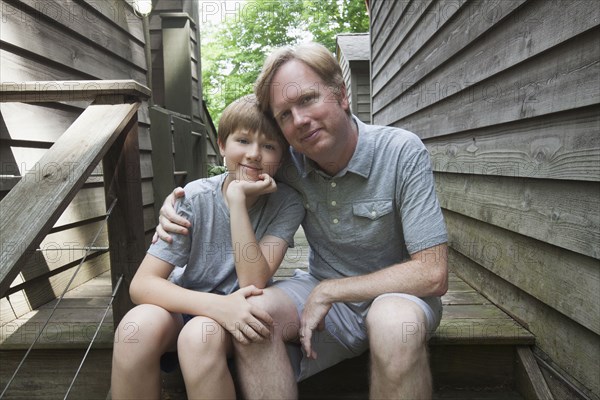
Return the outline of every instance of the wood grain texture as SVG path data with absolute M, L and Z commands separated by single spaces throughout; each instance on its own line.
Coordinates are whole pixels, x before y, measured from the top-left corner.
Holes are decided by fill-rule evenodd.
M 450 247 L 522 290 L 596 333 L 600 333 L 600 321 L 597 317 L 600 312 L 600 304 L 597 300 L 600 292 L 600 266 L 598 260 L 558 248 L 540 241 L 521 236 L 494 226 L 445 210 L 444 214 L 448 228 Z
M 502 176 L 514 178 L 528 178 L 598 182 L 600 178 L 600 136 L 597 131 L 600 124 L 600 107 L 595 106 L 559 113 L 468 131 L 447 136 L 435 137 L 424 140 L 430 154 L 434 171 L 462 174 L 472 174 L 490 176 Z
M 48 232 L 115 139 L 137 110 L 139 104 L 122 104 L 118 105 L 91 105 L 45 154 L 39 163 L 43 172 L 41 177 L 34 173 L 27 174 L 3 200 L 0 210 L 0 242 L 2 246 L 2 265 L 0 271 L 0 294 L 4 294 L 17 274 L 22 264 L 24 255 L 34 250 Z M 30 201 L 24 202 L 25 197 Z
M 495 304 L 503 309 L 535 335 L 536 341 L 536 346 L 548 355 L 557 365 L 561 366 L 563 379 L 569 379 L 585 387 L 593 393 L 598 393 L 600 389 L 597 372 L 597 356 L 600 352 L 600 341 L 598 335 L 574 320 L 568 315 L 563 314 L 486 268 L 468 258 L 456 251 L 451 249 L 449 253 L 449 261 L 457 275 L 468 281 L 477 290 L 483 293 Z M 599 294 L 595 292 L 588 300 L 597 303 Z M 537 278 L 536 286 L 545 286 L 545 279 Z M 554 295 L 558 297 L 571 296 L 571 292 L 565 291 L 566 295 Z
M 600 260 L 600 196 L 600 183 L 592 182 L 586 185 L 571 181 L 557 181 L 462 174 L 436 173 L 435 178 L 440 205 L 446 209 L 528 237 Z

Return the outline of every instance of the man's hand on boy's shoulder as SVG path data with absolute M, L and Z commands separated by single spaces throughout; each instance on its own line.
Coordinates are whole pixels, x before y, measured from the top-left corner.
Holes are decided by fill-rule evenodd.
M 159 238 L 171 244 L 172 238 L 168 232 L 187 235 L 188 231 L 187 228 L 191 227 L 191 223 L 188 220 L 177 214 L 174 207 L 177 199 L 184 197 L 186 195 L 182 187 L 177 187 L 166 198 L 160 210 L 159 223 L 156 227 L 156 231 L 152 239 L 153 244 L 157 242 Z

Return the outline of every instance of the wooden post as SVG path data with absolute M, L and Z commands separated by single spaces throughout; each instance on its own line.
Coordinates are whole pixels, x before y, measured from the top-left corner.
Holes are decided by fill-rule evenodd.
M 137 117 L 135 115 L 109 150 L 103 159 L 103 166 L 107 209 L 111 205 L 114 199 L 118 199 L 108 220 L 108 233 L 110 244 L 110 251 L 111 273 L 113 287 L 122 274 L 124 277 L 123 283 L 113 303 L 113 318 L 115 329 L 123 316 L 133 305 L 129 296 L 129 286 L 134 275 L 145 254 L 146 246 L 144 235 L 143 206 L 142 199 Z

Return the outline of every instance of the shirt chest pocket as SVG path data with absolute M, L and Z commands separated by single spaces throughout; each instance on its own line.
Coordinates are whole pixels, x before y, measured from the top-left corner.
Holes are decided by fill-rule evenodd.
M 352 209 L 354 217 L 363 218 L 367 218 L 368 220 L 375 221 L 389 214 L 393 211 L 393 205 L 392 201 L 388 200 L 382 200 L 378 201 L 371 201 L 367 202 L 355 203 L 352 205 Z
M 363 243 L 369 243 L 371 246 L 388 245 L 389 238 L 393 236 L 392 232 L 396 229 L 396 225 L 394 209 L 394 203 L 390 200 L 374 200 L 352 204 L 352 213 L 353 237 Z

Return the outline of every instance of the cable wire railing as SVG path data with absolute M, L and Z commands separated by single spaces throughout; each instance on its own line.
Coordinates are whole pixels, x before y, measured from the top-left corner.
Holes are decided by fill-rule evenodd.
M 4 398 L 4 396 L 28 357 L 32 350 L 38 342 L 44 331 L 50 322 L 55 312 L 73 283 L 81 268 L 91 252 L 91 250 L 87 250 L 82 258 L 64 289 L 62 293 L 58 298 L 53 307 L 49 315 L 31 344 L 28 348 L 12 375 L 9 379 L 3 390 L 0 394 L 0 399 Z M 118 285 L 116 285 L 105 313 L 97 328 L 88 348 L 65 396 L 66 399 L 76 379 L 93 343 L 111 305 L 116 292 L 120 286 L 122 280 L 122 276 L 118 280 Z M 93 248 L 104 227 L 103 223 L 96 232 L 88 249 Z M 114 207 L 116 204 L 118 199 L 115 198 L 107 211 L 104 221 L 106 222 L 110 216 Z
M 75 121 L 40 158 L 38 170 L 49 172 L 40 176 L 30 172 L 13 180 L 14 185 L 2 200 L 0 210 L 0 297 L 7 296 L 15 279 L 23 270 L 31 256 L 41 249 L 38 247 L 101 161 L 102 165 L 107 210 L 104 221 L 108 231 L 110 265 L 113 287 L 111 298 L 65 395 L 65 399 L 69 396 L 111 307 L 114 327 L 132 305 L 128 293 L 128 285 L 145 253 L 144 222 L 141 183 L 137 112 L 142 100 L 151 94 L 148 89 L 134 81 L 72 81 L 68 82 L 1 82 L 0 102 L 48 102 L 88 100 L 93 101 Z M 107 249 L 95 245 L 102 229 L 98 229 L 90 245 L 82 246 L 85 253 L 53 307 L 49 316 L 0 394 L 3 399 L 10 388 L 15 387 L 15 378 L 36 345 L 66 293 L 71 287 L 83 264 L 93 251 Z M 61 165 L 65 163 L 70 167 L 66 169 L 44 167 L 50 165 Z M 28 287 L 27 282 L 18 286 Z

